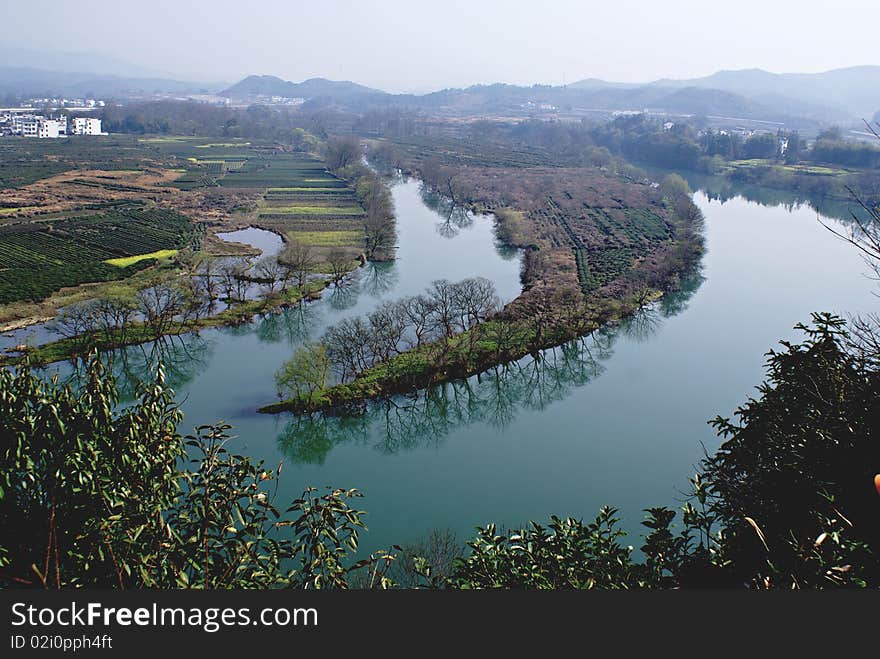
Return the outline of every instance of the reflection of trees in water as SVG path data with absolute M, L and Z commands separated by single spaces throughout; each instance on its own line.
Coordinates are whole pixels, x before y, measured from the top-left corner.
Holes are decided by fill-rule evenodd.
M 474 216 L 463 207 L 456 204 L 450 199 L 434 192 L 423 185 L 420 188 L 420 195 L 424 204 L 441 216 L 442 221 L 437 224 L 437 231 L 443 238 L 453 238 L 463 229 L 473 226 Z
M 130 346 L 102 353 L 101 358 L 116 380 L 119 393 L 120 402 L 129 402 L 138 398 L 138 385 L 155 381 L 157 370 L 160 363 L 164 366 L 166 381 L 173 389 L 177 390 L 187 385 L 196 374 L 204 370 L 213 356 L 214 345 L 199 334 L 187 334 L 179 336 L 167 336 L 153 342 L 134 346 Z M 78 359 L 74 362 L 67 362 L 71 367 L 66 376 L 66 381 L 75 387 L 81 383 L 85 365 L 85 361 Z
M 361 269 L 359 276 L 359 284 L 362 291 L 367 294 L 373 297 L 379 297 L 391 290 L 396 286 L 399 280 L 399 273 L 394 262 L 375 262 L 371 261 L 366 263 Z
M 256 325 L 256 335 L 260 341 L 271 343 L 285 342 L 291 345 L 306 342 L 312 337 L 313 330 L 319 324 L 322 313 L 320 305 L 302 302 L 277 313 L 270 313 L 260 319 Z
M 665 319 L 681 313 L 686 310 L 690 300 L 705 280 L 699 265 L 691 273 L 681 277 L 678 290 L 668 292 L 656 301 L 641 308 L 621 321 L 619 325 L 619 330 L 621 334 L 634 341 L 641 343 L 648 341 L 657 333 Z
M 620 330 L 623 335 L 632 340 L 639 343 L 644 343 L 654 336 L 659 329 L 662 323 L 663 315 L 661 310 L 657 304 L 650 304 L 638 310 L 634 313 L 621 321 L 620 326 Z
M 682 170 L 673 170 L 642 164 L 641 167 L 657 180 L 661 180 L 666 174 L 675 172 L 686 178 L 691 188 L 705 194 L 709 200 L 722 203 L 740 197 L 763 206 L 774 207 L 781 206 L 791 211 L 805 205 L 826 217 L 834 219 L 846 224 L 853 222 L 853 213 L 861 218 L 862 214 L 855 200 L 829 198 L 820 192 L 774 188 L 742 181 L 737 181 L 725 176 L 715 176 L 707 174 Z
M 169 336 L 142 346 L 132 346 L 111 356 L 113 372 L 120 387 L 121 396 L 134 397 L 137 383 L 154 379 L 157 367 L 161 363 L 164 367 L 167 381 L 174 390 L 180 389 L 192 381 L 196 374 L 204 371 L 213 356 L 214 344 L 200 335 L 195 333 L 178 336 Z
M 356 416 L 334 417 L 318 413 L 295 417 L 286 425 L 277 439 L 280 450 L 296 464 L 322 464 L 330 450 L 334 445 L 363 440 L 367 437 L 370 420 L 367 416 Z
M 678 290 L 666 293 L 658 302 L 659 308 L 664 318 L 668 318 L 681 313 L 686 310 L 690 300 L 705 280 L 701 267 L 696 267 L 694 271 L 685 276 L 681 277 Z
M 602 372 L 600 361 L 610 357 L 614 334 L 598 333 L 508 364 L 497 366 L 469 379 L 444 383 L 409 396 L 399 396 L 389 400 L 368 402 L 364 413 L 356 416 L 335 416 L 317 413 L 293 418 L 278 437 L 279 448 L 294 462 L 321 464 L 332 446 L 345 443 L 372 444 L 381 452 L 394 453 L 437 442 L 456 428 L 478 422 L 485 422 L 495 427 L 505 427 L 513 422 L 519 409 L 543 409 L 552 402 L 566 397 L 571 390 L 588 382 Z
M 219 326 L 218 330 L 225 334 L 232 336 L 245 336 L 253 332 L 253 326 L 250 320 L 243 320 L 240 322 L 232 324 Z
M 450 203 L 450 207 L 448 211 L 439 213 L 443 220 L 437 224 L 437 231 L 443 238 L 452 238 L 458 235 L 461 230 L 468 228 L 473 224 L 473 216 L 464 209 Z
M 858 204 L 854 200 L 845 200 L 829 198 L 822 194 L 801 190 L 789 190 L 767 187 L 752 183 L 736 181 L 726 177 L 687 172 L 685 176 L 693 189 L 702 191 L 709 200 L 725 203 L 730 200 L 739 197 L 766 207 L 783 207 L 790 211 L 805 205 L 826 217 L 838 220 L 846 224 L 853 221 L 852 214 L 860 215 Z
M 680 288 L 629 318 L 617 328 L 604 328 L 592 334 L 507 364 L 497 365 L 471 378 L 441 384 L 414 394 L 365 403 L 363 414 L 339 416 L 317 413 L 292 418 L 278 437 L 279 448 L 294 462 L 321 464 L 333 446 L 344 443 L 373 444 L 382 452 L 392 453 L 438 442 L 456 428 L 479 422 L 503 429 L 513 423 L 520 409 L 543 410 L 554 402 L 566 398 L 572 391 L 601 375 L 606 361 L 612 356 L 614 343 L 621 336 L 640 341 L 648 339 L 665 319 L 681 312 L 705 279 L 700 272 L 682 278 Z
M 502 243 L 496 238 L 494 246 L 497 254 L 503 261 L 511 261 L 520 258 L 520 251 L 518 248 L 509 246 Z
M 353 307 L 357 302 L 360 292 L 360 281 L 354 281 L 343 285 L 334 285 L 332 289 L 322 297 L 327 300 L 330 307 L 336 311 L 343 311 Z

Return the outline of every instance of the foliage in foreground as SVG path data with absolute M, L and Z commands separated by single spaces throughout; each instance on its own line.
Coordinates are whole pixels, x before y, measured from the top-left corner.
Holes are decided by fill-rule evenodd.
M 760 388 L 760 399 L 751 399 L 737 411 L 738 423 L 720 417 L 711 422 L 726 439 L 717 453 L 704 459 L 701 474 L 692 479 L 693 494 L 682 510 L 680 530 L 673 532 L 674 511 L 652 507 L 644 524 L 651 530 L 641 548 L 644 562 L 635 562 L 631 547 L 623 547 L 613 509 L 603 509 L 593 523 L 553 518 L 548 527 L 532 523 L 528 528 L 499 534 L 492 525 L 480 530 L 476 539 L 468 543 L 472 553 L 456 565 L 447 583 L 454 587 L 592 588 L 685 587 L 815 588 L 833 586 L 880 587 L 880 373 L 876 343 L 854 340 L 842 319 L 826 314 L 814 314 L 812 326 L 798 326 L 807 335 L 803 344 L 783 343 L 784 350 L 767 353 L 768 380 Z
M 7 530 L 0 551 L 0 578 L 6 586 L 155 588 L 390 587 L 393 574 L 405 585 L 438 588 L 653 588 L 718 586 L 776 588 L 880 585 L 880 501 L 873 477 L 880 472 L 880 375 L 876 344 L 853 339 L 841 318 L 815 314 L 804 341 L 767 354 L 768 382 L 737 412 L 738 424 L 718 417 L 713 423 L 726 440 L 717 453 L 704 460 L 680 519 L 668 508 L 649 508 L 641 557 L 623 543 L 615 509 L 603 508 L 593 522 L 552 517 L 550 523 L 506 532 L 491 525 L 479 530 L 463 554 L 442 536 L 397 557 L 383 552 L 355 561 L 363 513 L 350 505 L 356 490 L 307 491 L 284 512 L 275 505 L 278 469 L 270 471 L 226 449 L 228 425 L 205 426 L 186 439 L 175 430 L 182 416 L 160 371 L 155 382 L 143 386 L 138 404 L 118 411 L 116 385 L 95 357 L 80 388 L 40 379 L 27 366 L 0 373 L 0 434 L 11 439 L 2 446 L 0 525 Z
M 0 372 L 0 435 L 5 438 L 0 461 L 0 527 L 16 532 L 5 533 L 0 548 L 0 579 L 7 585 L 52 587 L 185 588 L 345 587 L 353 573 L 371 565 L 367 584 L 383 586 L 386 560 L 347 561 L 357 548 L 362 512 L 351 506 L 351 500 L 361 495 L 355 490 L 332 490 L 322 493 L 310 488 L 283 512 L 276 507 L 273 486 L 279 474 L 227 450 L 229 425 L 200 426 L 195 435 L 182 438 L 176 431 L 182 415 L 160 369 L 155 382 L 143 385 L 136 405 L 117 411 L 118 393 L 114 379 L 93 354 L 81 388 L 39 378 L 28 365 Z

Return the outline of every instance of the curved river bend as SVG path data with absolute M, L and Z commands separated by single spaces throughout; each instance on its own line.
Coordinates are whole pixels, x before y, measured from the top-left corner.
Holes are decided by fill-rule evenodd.
M 435 278 L 455 280 L 478 275 L 492 279 L 505 303 L 519 294 L 519 254 L 496 247 L 490 218 L 441 213 L 426 204 L 415 181 L 394 184 L 400 246 L 396 262 L 365 265 L 353 287 L 327 291 L 320 301 L 235 328 L 216 329 L 174 342 L 163 354 L 186 413 L 184 429 L 221 419 L 231 423 L 238 438 L 231 450 L 266 460 L 270 465 L 285 461 L 279 505 L 297 497 L 305 485 L 356 487 L 366 495 L 359 505 L 369 512 L 363 546 L 369 550 L 416 541 L 436 528 L 450 528 L 463 540 L 471 535 L 474 526 L 492 521 L 509 526 L 555 514 L 592 517 L 604 503 L 618 507 L 627 529 L 641 534 L 642 509 L 651 505 L 676 505 L 703 450 L 713 451 L 719 443 L 706 421 L 718 414 L 728 416 L 753 393 L 763 376 L 764 353 L 784 338 L 798 338 L 792 325 L 809 319 L 811 311 L 866 312 L 877 310 L 876 290 L 858 253 L 819 225 L 815 211 L 806 207 L 762 206 L 739 197 L 720 203 L 699 192 L 694 197 L 706 216 L 707 248 L 701 276 L 687 282 L 684 290 L 621 326 L 546 353 L 541 361 L 530 359 L 412 397 L 372 405 L 363 417 L 348 419 L 257 415 L 255 408 L 276 398 L 272 374 L 301 341 L 319 338 L 325 328 L 344 317 L 365 314 L 385 300 L 421 292 Z M 138 376 L 143 348 L 132 348 L 124 366 Z

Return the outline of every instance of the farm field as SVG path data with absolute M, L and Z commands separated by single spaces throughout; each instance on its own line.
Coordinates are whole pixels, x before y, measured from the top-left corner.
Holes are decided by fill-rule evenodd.
M 180 248 L 191 245 L 198 240 L 198 227 L 193 225 L 190 219 L 171 210 L 129 207 L 102 214 L 68 218 L 63 220 L 8 226 L 0 229 L 0 304 L 23 301 L 40 301 L 59 289 L 84 283 L 122 279 L 174 253 Z
M 522 212 L 527 233 L 542 247 L 542 263 L 533 263 L 533 274 L 548 291 L 576 284 L 586 295 L 597 293 L 605 297 L 616 297 L 625 277 L 640 261 L 649 258 L 674 238 L 669 211 L 659 190 L 648 185 L 631 183 L 595 168 L 534 167 L 526 170 L 502 167 L 467 167 L 457 185 L 461 196 L 489 210 L 512 208 Z
M 228 145 L 211 145 L 222 151 L 188 157 L 188 169 L 172 183 L 181 190 L 216 189 L 246 193 L 257 198 L 256 206 L 247 217 L 251 225 L 278 233 L 288 240 L 294 240 L 313 246 L 319 259 L 327 257 L 331 249 L 344 249 L 352 259 L 362 252 L 364 244 L 363 221 L 364 211 L 349 183 L 328 172 L 321 161 L 310 155 L 275 151 L 249 146 L 233 149 Z
M 746 169 L 758 167 L 775 167 L 786 172 L 820 176 L 845 176 L 853 171 L 848 169 L 832 166 L 827 166 L 807 164 L 780 164 L 774 161 L 763 159 L 750 159 L 746 160 L 732 160 L 727 163 L 726 167 L 732 170 L 739 169 Z
M 614 162 L 607 166 L 571 166 L 572 156 L 510 141 L 468 139 L 452 134 L 444 137 L 378 141 L 372 145 L 387 166 L 400 167 L 423 178 L 433 190 L 443 196 L 454 195 L 456 202 L 478 210 L 497 212 L 501 233 L 511 243 L 539 251 L 526 260 L 527 292 L 510 307 L 518 312 L 547 305 L 539 300 L 563 288 L 577 287 L 590 299 L 612 302 L 642 287 L 641 280 L 662 281 L 671 250 L 675 250 L 674 210 L 659 187 L 634 168 L 620 172 Z
M 39 140 L 7 139 L 0 144 L 0 320 L 6 322 L 46 316 L 51 306 L 45 302 L 52 296 L 62 298 L 58 291 L 83 284 L 124 279 L 176 256 L 179 250 L 197 246 L 212 255 L 246 255 L 254 252 L 242 245 L 228 245 L 212 234 L 253 225 L 312 246 L 319 261 L 326 260 L 331 251 L 344 251 L 352 260 L 364 251 L 363 210 L 350 184 L 327 172 L 322 161 L 307 154 L 285 152 L 273 143 L 174 136 L 114 136 L 98 139 Z

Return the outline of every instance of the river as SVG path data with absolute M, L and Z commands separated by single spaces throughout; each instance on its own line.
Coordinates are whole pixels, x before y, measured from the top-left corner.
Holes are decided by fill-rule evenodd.
M 712 452 L 720 443 L 706 422 L 717 414 L 728 416 L 752 394 L 763 377 L 764 353 L 782 339 L 799 337 L 793 326 L 810 318 L 810 311 L 865 312 L 877 310 L 876 286 L 858 252 L 824 229 L 808 206 L 762 205 L 741 197 L 694 195 L 706 218 L 707 249 L 701 275 L 685 282 L 684 289 L 628 322 L 546 354 L 411 397 L 371 405 L 367 414 L 354 419 L 256 415 L 255 408 L 277 398 L 271 375 L 301 341 L 319 338 L 324 329 L 342 318 L 367 313 L 383 301 L 421 292 L 435 278 L 488 277 L 506 302 L 519 293 L 519 254 L 496 246 L 491 218 L 458 214 L 449 219 L 426 204 L 415 181 L 394 184 L 400 246 L 394 263 L 366 264 L 351 287 L 326 291 L 322 300 L 238 327 L 209 330 L 174 342 L 164 355 L 186 414 L 183 429 L 221 419 L 234 425 L 233 451 L 284 465 L 279 503 L 295 498 L 305 485 L 355 487 L 366 495 L 358 505 L 369 512 L 362 546 L 372 549 L 416 541 L 435 529 L 452 529 L 462 541 L 471 535 L 474 526 L 492 521 L 509 526 L 555 514 L 591 518 L 604 503 L 618 507 L 626 529 L 639 533 L 643 507 L 678 504 L 704 448 Z M 132 348 L 127 363 L 134 376 L 142 374 L 143 348 Z

